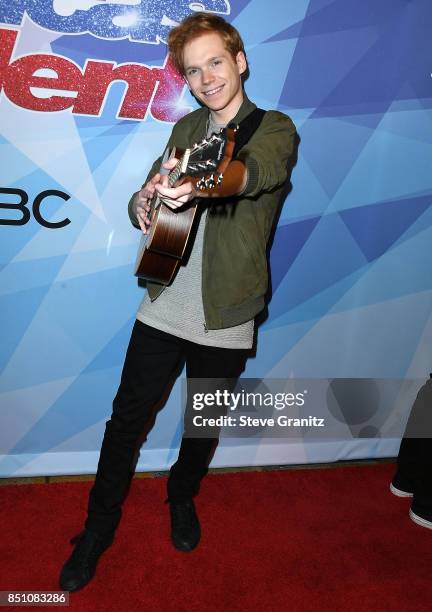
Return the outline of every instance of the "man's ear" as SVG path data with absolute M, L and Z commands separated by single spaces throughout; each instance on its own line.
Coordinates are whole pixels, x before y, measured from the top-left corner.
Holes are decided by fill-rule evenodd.
M 243 74 L 246 71 L 247 67 L 247 62 L 245 56 L 245 54 L 241 51 L 239 51 L 236 56 L 236 62 L 239 69 L 239 74 Z

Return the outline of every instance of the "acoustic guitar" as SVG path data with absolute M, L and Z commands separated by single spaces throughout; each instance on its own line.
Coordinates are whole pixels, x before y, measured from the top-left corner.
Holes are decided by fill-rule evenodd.
M 137 277 L 164 285 L 168 285 L 172 282 L 185 254 L 197 208 L 197 198 L 179 209 L 174 210 L 165 205 L 156 193 L 150 203 L 150 233 L 142 235 L 141 241 L 138 251 L 134 272 Z M 235 128 L 227 127 L 185 150 L 178 162 L 168 175 L 168 183 L 170 187 L 177 186 L 188 181 L 193 182 L 197 190 L 203 193 L 209 193 L 223 182 L 223 174 L 232 158 L 235 142 Z M 172 150 L 171 157 L 179 153 Z

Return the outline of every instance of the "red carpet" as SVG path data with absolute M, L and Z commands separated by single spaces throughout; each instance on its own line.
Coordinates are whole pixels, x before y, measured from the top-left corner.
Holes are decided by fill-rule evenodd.
M 286 471 L 232 473 L 208 476 L 197 501 L 203 534 L 200 546 L 192 553 L 177 552 L 169 542 L 168 510 L 164 503 L 166 478 L 135 480 L 125 506 L 123 519 L 113 545 L 101 559 L 96 577 L 84 590 L 71 595 L 70 608 L 75 610 L 228 611 L 255 611 L 264 606 L 272 610 L 315 611 L 419 612 L 432 609 L 432 531 L 417 526 L 408 519 L 409 500 L 395 498 L 387 489 L 395 466 L 386 465 Z M 2 534 L 0 548 L 1 569 L 0 590 L 55 590 L 60 567 L 72 549 L 67 540 L 82 528 L 90 482 L 0 486 Z

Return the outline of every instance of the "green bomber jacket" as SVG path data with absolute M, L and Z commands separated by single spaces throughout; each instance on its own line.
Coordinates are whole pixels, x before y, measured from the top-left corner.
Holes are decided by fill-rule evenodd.
M 202 203 L 210 206 L 204 233 L 202 272 L 202 293 L 205 321 L 207 329 L 218 329 L 238 325 L 255 317 L 265 307 L 264 297 L 268 287 L 266 247 L 275 217 L 280 204 L 283 189 L 288 177 L 290 161 L 294 153 L 296 130 L 291 118 L 278 111 L 267 111 L 260 125 L 249 141 L 239 152 L 237 156 L 247 167 L 248 175 L 247 184 L 241 195 L 227 198 L 201 198 Z M 208 110 L 202 107 L 186 115 L 175 124 L 168 142 L 168 148 L 176 147 L 183 150 L 206 137 Z M 246 96 L 233 122 L 238 123 L 257 107 Z M 157 283 L 147 282 L 147 289 L 153 302 L 165 288 Z M 161 158 L 157 158 L 145 180 L 144 185 L 160 170 Z M 135 227 L 140 228 L 132 208 L 134 193 L 128 207 L 130 220 Z

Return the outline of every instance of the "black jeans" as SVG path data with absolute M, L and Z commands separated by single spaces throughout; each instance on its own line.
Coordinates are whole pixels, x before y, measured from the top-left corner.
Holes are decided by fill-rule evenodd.
M 116 529 L 121 517 L 121 506 L 133 474 L 137 447 L 144 429 L 151 421 L 156 406 L 185 362 L 187 378 L 227 378 L 230 384 L 239 377 L 245 366 L 247 358 L 252 354 L 252 350 L 218 348 L 197 344 L 155 329 L 136 320 L 132 332 L 123 368 L 120 385 L 114 400 L 111 418 L 107 421 L 95 481 L 90 492 L 86 527 L 98 533 L 105 533 Z M 183 501 L 197 494 L 200 482 L 208 470 L 208 464 L 217 441 L 213 438 L 187 438 L 183 437 L 177 462 L 171 467 L 168 482 L 168 501 Z M 187 411 L 191 410 L 191 404 L 188 400 L 186 407 Z
M 400 448 L 397 461 L 400 476 L 412 482 L 415 502 L 416 506 L 432 512 L 432 379 L 429 379 L 421 388 L 412 407 Z

